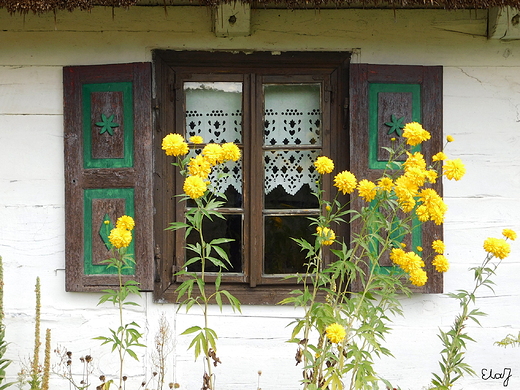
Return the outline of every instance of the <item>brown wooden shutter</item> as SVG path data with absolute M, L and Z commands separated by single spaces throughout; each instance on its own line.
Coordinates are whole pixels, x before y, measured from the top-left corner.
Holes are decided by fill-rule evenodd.
M 442 67 L 353 64 L 350 69 L 350 168 L 359 177 L 376 180 L 381 176 L 384 167 L 385 153 L 380 147 L 390 146 L 390 139 L 396 134 L 388 134 L 391 127 L 384 123 L 401 120 L 405 123 L 416 121 L 431 133 L 431 140 L 421 146 L 426 161 L 431 161 L 431 157 L 442 149 L 443 138 L 442 127 Z M 429 221 L 416 231 L 413 245 L 419 244 L 424 248 L 423 257 L 432 258 L 431 241 L 443 238 L 443 228 Z M 442 275 L 434 270 L 430 260 L 426 265 L 429 280 L 424 287 L 413 289 L 420 292 L 435 293 L 442 292 Z M 442 195 L 442 181 L 440 177 L 434 188 Z M 362 207 L 361 200 L 356 200 L 356 208 Z
M 108 257 L 106 219 L 114 225 L 117 218 L 124 214 L 131 215 L 136 221 L 131 248 L 136 262 L 135 268 L 128 271 L 127 277 L 141 282 L 141 290 L 151 290 L 153 285 L 153 227 L 152 174 L 153 170 L 151 118 L 151 64 L 145 63 L 64 67 L 64 82 L 65 183 L 66 239 L 66 291 L 98 291 L 118 284 L 117 276 L 100 262 Z

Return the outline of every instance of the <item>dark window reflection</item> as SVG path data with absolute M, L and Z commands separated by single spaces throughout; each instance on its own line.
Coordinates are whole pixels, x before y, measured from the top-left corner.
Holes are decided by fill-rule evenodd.
M 222 269 L 223 272 L 242 273 L 242 215 L 224 215 L 225 219 L 216 218 L 212 221 L 205 219 L 203 223 L 203 231 L 204 239 L 207 243 L 216 238 L 227 238 L 234 239 L 234 241 L 219 245 L 228 255 L 231 265 L 226 264 L 227 269 Z M 198 232 L 192 230 L 186 241 L 189 244 L 195 244 L 200 241 Z M 189 266 L 187 271 L 194 272 L 201 272 L 201 264 L 199 262 Z M 218 268 L 208 261 L 206 262 L 206 272 L 218 272 Z M 187 259 L 197 255 L 193 251 L 187 250 Z M 211 256 L 221 259 L 214 250 Z
M 299 272 L 305 272 L 306 254 L 296 242 L 291 238 L 304 238 L 313 245 L 315 237 L 313 234 L 315 230 L 314 225 L 310 226 L 310 221 L 307 216 L 267 216 L 265 219 L 265 241 L 264 274 L 291 274 Z

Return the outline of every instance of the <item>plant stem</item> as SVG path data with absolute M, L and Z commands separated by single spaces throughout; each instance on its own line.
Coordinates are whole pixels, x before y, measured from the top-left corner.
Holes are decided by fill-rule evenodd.
M 123 310 L 122 297 L 121 295 L 123 287 L 122 280 L 122 259 L 118 263 L 118 278 L 119 284 L 118 307 L 119 311 L 120 327 L 118 333 L 121 333 L 121 337 L 124 338 L 123 325 Z M 122 389 L 123 377 L 124 357 L 123 346 L 119 344 L 118 351 L 120 360 L 119 381 L 119 389 Z

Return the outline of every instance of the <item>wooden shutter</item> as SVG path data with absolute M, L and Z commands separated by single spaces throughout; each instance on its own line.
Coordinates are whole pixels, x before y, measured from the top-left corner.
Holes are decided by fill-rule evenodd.
M 106 226 L 103 222 L 108 218 L 114 225 L 117 218 L 125 213 L 134 217 L 136 224 L 130 249 L 136 261 L 135 269 L 129 270 L 127 277 L 141 282 L 141 290 L 152 290 L 153 253 L 152 150 L 151 112 L 151 67 L 149 63 L 65 67 L 63 72 L 64 86 L 65 181 L 66 241 L 66 291 L 98 291 L 118 284 L 117 276 L 100 262 L 108 257 Z
M 402 119 L 404 124 L 415 120 L 431 133 L 431 140 L 420 146 L 427 162 L 431 161 L 431 157 L 442 149 L 443 138 L 442 127 L 442 67 L 353 64 L 350 69 L 350 168 L 359 177 L 376 180 L 381 176 L 385 163 L 385 152 L 380 147 L 390 146 L 390 139 L 396 134 L 388 134 L 391 127 L 385 124 Z M 414 229 L 411 246 L 419 245 L 424 248 L 423 257 L 432 258 L 431 241 L 443 238 L 443 228 L 430 221 L 418 228 Z M 422 292 L 435 293 L 442 292 L 442 274 L 435 271 L 429 260 L 425 268 L 428 275 L 428 282 L 424 287 L 413 289 Z M 442 181 L 440 177 L 434 187 L 442 195 Z M 356 208 L 362 207 L 361 200 L 356 200 Z M 389 262 L 384 267 L 392 267 Z

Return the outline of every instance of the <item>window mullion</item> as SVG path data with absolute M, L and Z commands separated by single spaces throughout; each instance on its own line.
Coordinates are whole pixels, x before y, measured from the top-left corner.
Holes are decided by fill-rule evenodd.
M 263 133 L 262 128 L 263 106 L 262 99 L 258 97 L 262 90 L 262 77 L 255 74 L 250 74 L 250 90 L 248 96 L 248 105 L 249 109 L 248 116 L 248 140 L 247 144 L 249 148 L 249 166 L 246 174 L 248 185 L 249 212 L 247 214 L 249 221 L 249 226 L 248 237 L 245 239 L 248 244 L 248 254 L 247 259 L 249 266 L 250 276 L 249 281 L 251 287 L 255 287 L 261 281 L 263 264 L 262 265 L 263 253 L 263 218 L 262 214 L 264 178 L 262 156 L 262 145 Z

